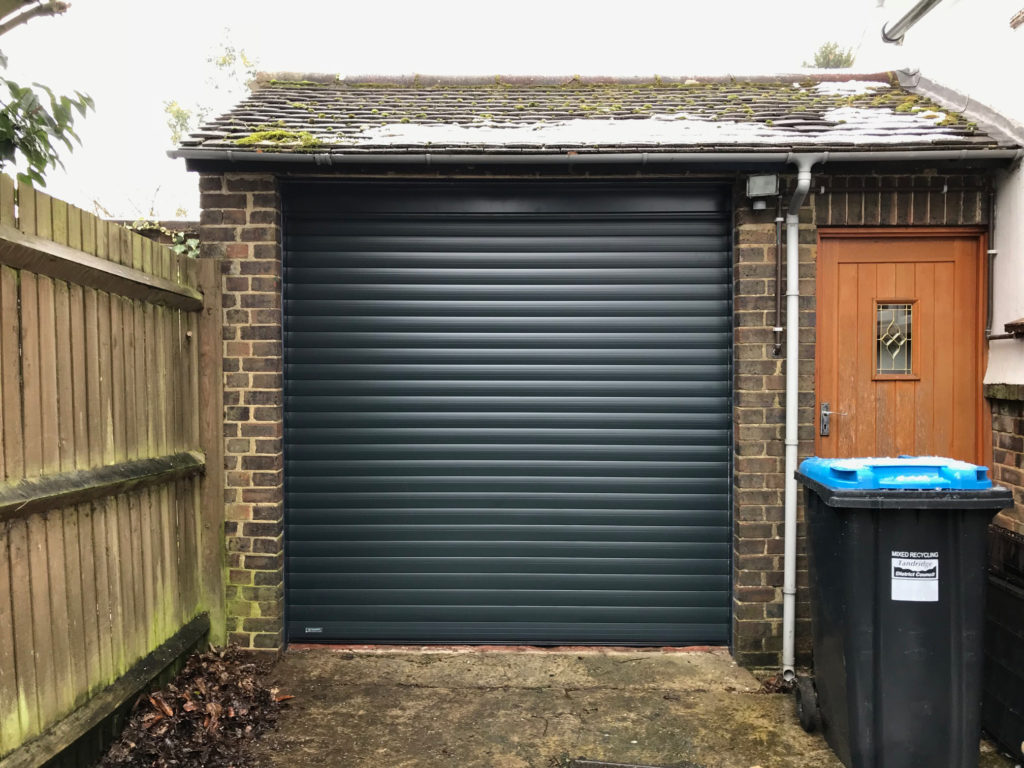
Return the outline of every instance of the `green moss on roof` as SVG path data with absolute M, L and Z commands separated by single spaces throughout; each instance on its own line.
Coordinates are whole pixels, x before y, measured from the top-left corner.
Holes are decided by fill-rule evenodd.
M 331 86 L 331 83 L 317 82 L 306 80 L 270 80 L 269 85 L 276 87 L 312 88 L 326 88 Z
M 340 81 L 336 85 L 342 85 L 349 88 L 374 89 L 396 89 L 409 90 L 410 86 L 406 84 L 391 82 L 375 82 L 371 81 L 361 82 Z
M 252 146 L 262 144 L 287 145 L 296 145 L 302 147 L 312 147 L 317 146 L 321 143 L 310 133 L 305 131 L 296 132 L 287 130 L 269 130 L 257 131 L 243 137 L 235 139 L 234 143 L 240 146 Z

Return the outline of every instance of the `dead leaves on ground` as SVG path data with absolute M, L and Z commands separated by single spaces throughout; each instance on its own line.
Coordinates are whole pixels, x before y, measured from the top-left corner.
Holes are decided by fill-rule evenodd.
M 214 650 L 190 657 L 181 673 L 161 691 L 139 696 L 120 740 L 110 748 L 102 763 L 104 768 L 185 768 L 189 766 L 203 766 L 207 768 L 244 768 L 246 749 L 253 738 L 275 725 L 282 702 L 295 698 L 262 685 L 260 678 L 266 670 L 249 655 L 231 647 L 221 651 Z

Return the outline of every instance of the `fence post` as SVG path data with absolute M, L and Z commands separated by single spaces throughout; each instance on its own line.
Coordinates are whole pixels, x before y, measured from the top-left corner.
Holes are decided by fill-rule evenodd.
M 224 473 L 222 308 L 220 260 L 202 259 L 197 262 L 200 289 L 204 297 L 204 305 L 199 315 L 198 338 L 199 348 L 198 374 L 199 378 L 200 443 L 206 459 L 206 472 L 200 490 L 201 521 L 199 562 L 201 607 L 210 614 L 210 642 L 222 646 L 226 641 L 226 623 L 224 599 Z

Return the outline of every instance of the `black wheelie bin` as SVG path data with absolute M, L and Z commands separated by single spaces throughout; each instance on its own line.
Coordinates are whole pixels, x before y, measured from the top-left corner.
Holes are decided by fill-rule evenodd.
M 819 729 L 846 768 L 977 768 L 979 752 L 987 525 L 997 511 L 1012 504 L 1011 491 L 993 485 L 984 467 L 940 457 L 902 457 L 898 458 L 806 459 L 796 475 L 805 488 L 808 565 L 812 608 L 814 677 L 797 679 L 797 713 L 805 730 Z

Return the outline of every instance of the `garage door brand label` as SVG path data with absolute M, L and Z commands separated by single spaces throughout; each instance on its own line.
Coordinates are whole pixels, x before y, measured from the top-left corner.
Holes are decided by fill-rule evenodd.
M 896 601 L 927 602 L 937 602 L 939 598 L 939 552 L 891 551 L 891 600 Z

